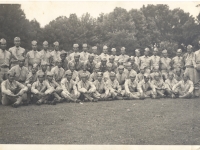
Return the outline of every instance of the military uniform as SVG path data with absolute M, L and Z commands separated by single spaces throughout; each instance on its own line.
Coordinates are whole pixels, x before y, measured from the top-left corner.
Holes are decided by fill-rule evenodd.
M 25 52 L 25 49 L 19 46 L 20 47 L 13 46 L 15 47 L 11 47 L 9 50 L 9 51 L 11 54 L 11 67 L 12 67 L 18 64 L 18 58 L 24 56 Z
M 54 68 L 53 67 L 51 71 L 53 74 L 54 78 L 56 82 L 60 83 L 62 78 L 64 77 L 65 71 L 62 67 L 58 68 L 60 67 L 56 66 Z
M 166 87 L 165 88 L 165 84 L 161 78 L 160 74 L 156 72 L 154 75 L 154 77 L 157 76 L 159 76 L 160 79 L 159 80 L 153 79 L 151 82 L 152 86 L 153 85 L 156 90 L 157 95 L 164 97 L 166 95 L 164 95 Z
M 151 60 L 149 56 L 141 56 L 140 59 L 140 64 L 139 62 L 140 66 L 138 67 L 143 68 L 145 69 L 145 73 L 150 73 Z
M 88 60 L 88 58 L 90 54 L 86 51 L 82 51 L 80 54 L 80 61 L 84 62 L 85 64 Z M 83 44 L 83 49 L 87 49 L 87 44 Z
M 167 57 L 165 58 L 166 57 L 162 57 L 160 60 L 160 65 L 162 76 L 165 78 L 163 79 L 167 79 L 168 73 L 171 69 L 171 59 Z M 163 50 L 162 53 L 167 53 L 167 50 Z

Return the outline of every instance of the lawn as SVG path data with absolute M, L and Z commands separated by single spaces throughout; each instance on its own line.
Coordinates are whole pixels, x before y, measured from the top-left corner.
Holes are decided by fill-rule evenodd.
M 3 144 L 78 144 L 127 144 L 142 145 L 149 144 L 153 145 L 182 144 L 182 145 L 189 144 L 200 144 L 200 99 L 159 99 L 155 100 L 148 99 L 144 100 L 134 100 L 130 101 L 126 100 L 112 101 L 107 101 L 94 103 L 88 102 L 82 104 L 70 103 L 65 103 L 54 105 L 43 105 L 39 106 L 33 105 L 25 106 L 17 108 L 13 108 L 9 106 L 0 106 L 1 121 L 0 124 L 0 143 Z

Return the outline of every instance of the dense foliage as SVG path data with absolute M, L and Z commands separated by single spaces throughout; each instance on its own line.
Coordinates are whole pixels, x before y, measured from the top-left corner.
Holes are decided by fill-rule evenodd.
M 138 9 L 133 9 L 129 11 L 125 9 L 117 7 L 109 14 L 100 14 L 98 18 L 94 18 L 87 13 L 82 15 L 79 19 L 76 14 L 70 14 L 70 17 L 61 16 L 52 21 L 42 29 L 39 23 L 35 20 L 30 21 L 26 19 L 25 13 L 21 9 L 20 5 L 12 4 L 6 4 L 4 5 L 0 5 L 0 38 L 6 38 L 8 47 L 13 46 L 13 39 L 15 36 L 19 36 L 22 42 L 22 46 L 29 50 L 31 49 L 31 40 L 37 40 L 40 46 L 39 49 L 41 49 L 42 41 L 47 40 L 52 47 L 52 43 L 56 41 L 60 42 L 61 48 L 67 51 L 71 51 L 73 43 L 78 43 L 80 46 L 83 43 L 88 43 L 90 47 L 95 45 L 99 47 L 99 53 L 105 43 L 110 49 L 113 47 L 117 48 L 118 53 L 121 46 L 125 46 L 128 54 L 134 54 L 134 49 L 139 48 L 142 52 L 145 47 L 152 48 L 156 46 L 160 50 L 165 49 L 169 50 L 170 55 L 173 55 L 177 48 L 181 48 L 185 51 L 185 45 L 192 44 L 195 48 L 195 50 L 198 49 L 198 42 L 200 39 L 200 13 L 196 18 L 192 17 L 189 13 L 185 13 L 182 9 L 177 8 L 177 9 L 170 10 L 168 5 L 158 4 L 160 5 L 148 5 Z

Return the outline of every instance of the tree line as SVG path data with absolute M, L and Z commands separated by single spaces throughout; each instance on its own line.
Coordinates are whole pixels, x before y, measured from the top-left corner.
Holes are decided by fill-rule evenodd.
M 68 17 L 64 16 L 60 16 L 53 20 L 43 28 L 41 28 L 39 22 L 35 19 L 30 21 L 27 19 L 25 14 L 21 8 L 21 5 L 17 4 L 2 4 L 0 7 L 0 38 L 5 38 L 7 41 L 7 46 L 9 47 L 13 46 L 13 41 L 14 37 L 19 36 L 21 39 L 21 44 L 27 51 L 31 49 L 31 40 L 38 40 L 39 50 L 42 49 L 42 44 L 46 39 L 49 43 L 51 49 L 53 46 L 53 42 L 58 41 L 60 44 L 60 48 L 71 52 L 73 43 L 77 43 L 81 46 L 84 42 L 91 46 L 97 46 L 100 53 L 104 44 L 110 48 L 116 47 L 118 54 L 121 47 L 125 46 L 128 54 L 133 55 L 135 49 L 140 49 L 142 54 L 145 47 L 152 49 L 156 47 L 161 51 L 166 48 L 171 56 L 174 54 L 179 47 L 186 51 L 185 46 L 191 43 L 194 47 L 194 51 L 198 49 L 198 42 L 200 39 L 200 14 L 195 18 L 188 13 L 184 12 L 182 9 L 178 8 L 171 10 L 168 5 L 161 4 L 144 6 L 139 9 L 132 9 L 129 11 L 123 8 L 117 7 L 111 12 L 107 14 L 102 13 L 96 18 L 92 17 L 88 12 L 79 17 L 75 14 L 72 14 Z

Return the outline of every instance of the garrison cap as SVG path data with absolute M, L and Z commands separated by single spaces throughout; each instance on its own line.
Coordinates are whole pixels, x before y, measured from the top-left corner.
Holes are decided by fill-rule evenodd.
M 55 61 L 58 63 L 62 62 L 61 58 L 59 58 Z
M 105 45 L 104 47 L 103 45 L 103 49 L 106 49 L 109 48 Z
M 121 51 L 125 51 L 125 47 L 123 47 L 122 46 Z
M 14 41 L 20 41 L 20 37 L 16 37 L 15 36 Z
M 157 72 L 154 73 L 154 78 L 155 76 L 159 76 L 161 75 Z
M 81 78 L 85 78 L 89 76 L 85 73 L 81 73 Z
M 135 53 L 140 53 L 140 51 L 141 50 L 137 49 L 136 48 Z
M 36 42 L 35 40 L 31 42 L 32 45 L 36 45 L 37 44 L 37 40 Z
M 131 67 L 131 63 L 129 62 L 127 62 L 126 65 L 126 67 Z
M 87 48 L 87 44 L 86 43 L 82 45 L 83 48 Z
M 18 61 L 25 61 L 25 58 L 22 56 L 18 58 Z
M 193 48 L 193 46 L 192 45 L 188 45 L 187 48 Z
M 158 53 L 158 48 L 154 48 L 153 51 L 157 51 Z
M 176 51 L 182 53 L 182 49 L 179 49 Z
M 135 60 L 135 57 L 134 56 L 130 56 L 131 61 L 132 60 Z
M 41 66 L 43 66 L 47 65 L 47 62 L 46 61 L 42 61 L 41 64 Z
M 109 72 L 111 73 L 108 75 L 113 77 L 117 75 L 113 72 Z
M 167 52 L 166 48 L 165 50 L 162 51 L 163 54 L 166 54 Z
M 106 61 L 108 60 L 104 57 L 100 60 L 102 61 Z
M 98 62 L 95 66 L 96 69 L 100 68 L 100 64 Z
M 54 45 L 55 46 L 59 46 L 59 41 L 58 43 L 57 41 L 53 43 Z
M 33 63 L 33 68 L 31 69 L 34 69 L 38 67 L 39 66 L 35 63 L 34 65 Z
M 116 53 L 116 48 L 112 48 L 111 51 L 114 52 L 115 51 Z
M 144 77 L 148 78 L 146 77 L 150 78 L 150 74 L 146 73 L 145 72 Z
M 150 51 L 149 48 L 145 48 L 144 51 L 149 52 Z
M 66 72 L 65 70 L 65 75 L 72 75 L 72 74 L 71 70 L 67 70 Z
M 90 58 L 94 58 L 94 56 L 95 55 L 91 54 L 87 57 Z
M 102 78 L 103 74 L 102 72 L 98 72 L 97 75 L 97 76 L 101 76 Z
M 109 59 L 111 59 L 111 60 L 116 58 L 112 55 L 110 55 Z
M 63 49 L 60 53 L 60 55 L 67 55 L 67 52 L 64 50 Z
M 37 76 L 40 77 L 44 77 L 45 73 L 44 75 L 43 71 L 38 71 Z
M 6 44 L 6 41 L 3 37 L 0 41 L 1 44 Z
M 123 65 L 119 65 L 118 69 L 124 69 L 124 66 Z
M 68 63 L 69 67 L 74 67 L 76 65 L 72 62 L 70 62 Z
M 93 46 L 92 49 L 93 50 L 97 50 L 97 46 Z
M 43 45 L 48 45 L 48 43 L 49 42 L 45 41 L 44 40 Z
M 47 76 L 53 76 L 53 73 L 50 71 L 48 71 L 47 74 Z
M 135 72 L 131 72 L 129 76 L 130 77 L 136 77 L 136 73 Z
M 77 44 L 73 44 L 74 49 L 75 48 L 78 48 L 80 46 Z

